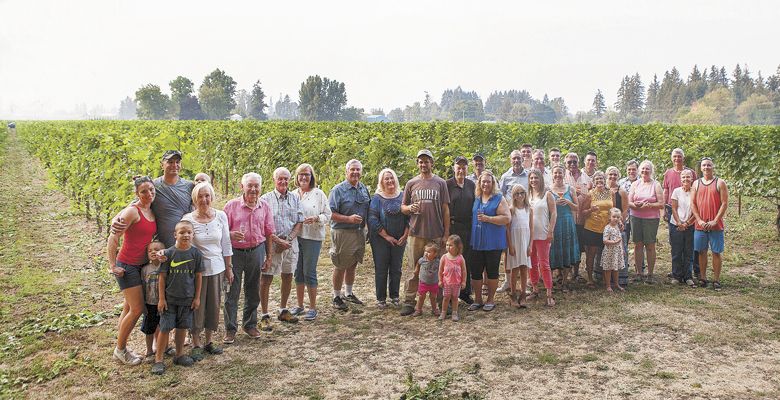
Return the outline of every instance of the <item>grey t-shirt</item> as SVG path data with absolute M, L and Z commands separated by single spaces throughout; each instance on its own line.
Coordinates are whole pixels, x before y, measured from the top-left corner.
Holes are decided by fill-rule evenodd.
M 145 302 L 149 305 L 157 305 L 159 301 L 158 282 L 159 266 L 156 266 L 152 263 L 148 263 L 142 268 L 141 273 L 144 288 Z
M 419 175 L 408 181 L 403 192 L 404 196 L 403 201 L 403 205 L 410 205 L 419 200 L 421 206 L 420 213 L 411 215 L 410 224 L 410 235 L 427 239 L 433 239 L 440 238 L 444 235 L 443 206 L 450 203 L 449 192 L 445 180 L 435 175 L 428 179 L 422 179 Z
M 167 247 L 171 247 L 175 245 L 174 232 L 175 226 L 182 218 L 187 213 L 192 212 L 192 191 L 195 185 L 190 181 L 180 178 L 178 182 L 173 185 L 164 184 L 163 177 L 158 177 L 154 182 L 156 193 L 155 198 L 151 205 L 157 224 L 157 235 L 159 240 Z
M 187 306 L 191 305 L 195 292 L 195 274 L 203 270 L 203 260 L 201 252 L 193 246 L 186 250 L 178 249 L 174 246 L 165 250 L 165 255 L 168 260 L 160 265 L 159 273 L 166 273 L 165 291 L 167 303 L 173 305 Z
M 431 285 L 438 285 L 439 257 L 437 257 L 431 261 L 427 260 L 425 257 L 421 257 L 418 261 L 420 267 L 419 278 L 419 282 Z

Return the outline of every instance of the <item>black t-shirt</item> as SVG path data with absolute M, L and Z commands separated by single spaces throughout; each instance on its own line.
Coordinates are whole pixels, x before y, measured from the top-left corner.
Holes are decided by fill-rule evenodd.
M 458 186 L 454 178 L 451 178 L 446 181 L 450 199 L 450 211 L 451 225 L 450 229 L 451 233 L 460 235 L 464 243 L 468 243 L 471 230 L 472 216 L 472 209 L 475 198 L 475 183 L 465 178 L 463 187 Z
M 203 271 L 203 260 L 202 253 L 196 248 L 192 246 L 187 250 L 176 249 L 175 246 L 169 248 L 164 251 L 167 261 L 161 264 L 159 273 L 166 273 L 166 284 L 165 291 L 167 303 L 173 305 L 190 306 L 195 294 L 195 274 Z

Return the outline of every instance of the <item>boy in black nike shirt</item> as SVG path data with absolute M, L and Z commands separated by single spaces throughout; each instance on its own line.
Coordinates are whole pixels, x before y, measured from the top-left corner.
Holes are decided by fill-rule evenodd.
M 188 221 L 181 221 L 175 225 L 175 246 L 158 252 L 158 257 L 164 261 L 159 270 L 158 286 L 159 296 L 158 309 L 160 316 L 160 330 L 154 364 L 151 371 L 155 374 L 162 374 L 165 370 L 163 356 L 168 344 L 168 333 L 175 328 L 175 339 L 176 355 L 172 363 L 183 366 L 191 366 L 194 362 L 191 357 L 183 354 L 183 346 L 187 331 L 192 327 L 193 311 L 199 307 L 201 286 L 202 268 L 202 253 L 196 248 L 191 246 L 194 233 L 194 226 Z

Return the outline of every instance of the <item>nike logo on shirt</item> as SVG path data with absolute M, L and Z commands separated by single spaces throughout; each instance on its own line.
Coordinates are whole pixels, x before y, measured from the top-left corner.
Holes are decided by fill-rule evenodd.
M 191 259 L 183 261 L 179 262 L 176 262 L 172 260 L 170 264 L 171 268 L 174 268 L 191 261 L 194 261 Z

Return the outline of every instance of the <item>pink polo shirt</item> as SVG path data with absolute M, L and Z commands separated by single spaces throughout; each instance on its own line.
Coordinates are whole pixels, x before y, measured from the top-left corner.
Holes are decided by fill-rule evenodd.
M 240 242 L 231 240 L 231 243 L 234 248 L 241 249 L 251 248 L 262 244 L 274 231 L 274 227 L 273 216 L 269 205 L 266 201 L 259 198 L 256 207 L 249 207 L 245 202 L 243 196 L 229 200 L 225 205 L 223 210 L 227 216 L 230 231 L 239 231 L 242 223 L 246 225 L 245 240 Z
M 673 168 L 669 168 L 665 173 L 663 178 L 662 187 L 664 191 L 664 198 L 665 204 L 671 204 L 671 196 L 675 189 L 682 186 L 681 181 L 681 175 L 682 171 L 678 171 Z M 683 170 L 688 170 L 692 171 L 693 175 L 692 182 L 695 182 L 697 180 L 697 176 L 696 172 L 691 169 L 685 166 Z

